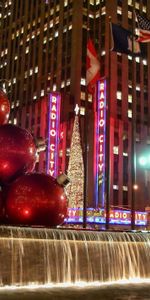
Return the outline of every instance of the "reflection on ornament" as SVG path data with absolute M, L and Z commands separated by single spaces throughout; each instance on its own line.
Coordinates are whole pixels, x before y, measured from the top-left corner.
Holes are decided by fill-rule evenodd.
M 0 126 L 0 183 L 5 183 L 10 181 L 14 179 L 27 172 L 29 172 L 33 170 L 35 164 L 36 156 L 36 150 L 32 135 L 26 130 L 16 126 L 9 124 L 5 124 L 7 125 Z
M 56 226 L 62 224 L 67 213 L 67 201 L 66 196 L 63 189 L 57 182 L 54 178 L 48 175 L 43 174 L 39 173 L 33 173 L 22 176 L 12 183 L 9 189 L 6 201 L 6 214 L 8 219 L 8 223 L 16 224 L 31 225 L 39 225 Z
M 4 220 L 3 219 L 4 214 L 3 201 L 3 194 L 1 188 L 0 189 L 0 221 Z
M 10 109 L 10 104 L 6 94 L 1 90 L 0 91 L 0 125 L 7 123 L 9 117 Z

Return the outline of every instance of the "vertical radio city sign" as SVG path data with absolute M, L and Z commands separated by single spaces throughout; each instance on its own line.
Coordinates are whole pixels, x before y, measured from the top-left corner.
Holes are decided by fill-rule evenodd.
M 95 129 L 96 137 L 96 184 L 96 188 L 97 196 L 96 194 L 97 201 L 96 206 L 99 206 L 104 207 L 105 197 L 105 153 L 106 133 L 106 80 L 99 80 L 97 84 L 97 97 L 96 118 L 96 131 Z
M 47 148 L 46 167 L 47 174 L 49 174 L 52 176 L 57 177 L 58 175 L 58 164 L 59 148 L 60 128 L 60 113 L 61 97 L 60 93 L 53 92 L 48 95 L 48 131 Z

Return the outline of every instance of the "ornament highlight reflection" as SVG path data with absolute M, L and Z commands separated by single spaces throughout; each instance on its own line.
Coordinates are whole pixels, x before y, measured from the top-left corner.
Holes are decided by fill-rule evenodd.
M 33 169 L 35 164 L 36 156 L 36 149 L 32 135 L 26 130 L 11 124 L 6 124 L 1 126 L 0 127 L 0 184 L 8 183 L 9 182 L 23 174 L 27 172 L 31 172 Z
M 0 125 L 7 123 L 9 117 L 10 111 L 10 106 L 9 101 L 6 94 L 1 90 L 0 91 Z
M 37 173 L 27 174 L 22 176 L 10 185 L 6 201 L 6 213 L 9 224 L 34 225 L 39 225 L 56 226 L 62 224 L 67 214 L 67 201 L 66 197 L 64 193 L 64 189 L 58 184 L 54 178 L 48 175 Z

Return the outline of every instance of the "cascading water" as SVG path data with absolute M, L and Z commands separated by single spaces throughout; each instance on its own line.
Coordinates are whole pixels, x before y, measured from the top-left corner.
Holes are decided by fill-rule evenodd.
M 124 279 L 145 278 L 150 278 L 150 233 L 144 233 L 108 232 L 93 232 L 51 229 L 20 228 L 14 227 L 0 227 L 0 282 L 1 286 L 8 285 L 27 285 L 32 283 L 36 284 L 59 283 L 74 283 L 83 281 L 91 283 L 97 281 L 103 282 L 107 281 L 109 282 Z

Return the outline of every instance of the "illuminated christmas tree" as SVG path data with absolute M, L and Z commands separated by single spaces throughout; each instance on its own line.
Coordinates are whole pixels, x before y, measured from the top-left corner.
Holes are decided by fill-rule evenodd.
M 70 156 L 68 168 L 68 176 L 70 180 L 71 183 L 67 190 L 68 193 L 69 207 L 83 207 L 84 189 L 84 166 L 82 150 L 81 143 L 80 135 L 79 122 L 79 115 L 78 117 L 79 108 L 80 107 L 76 106 L 75 111 L 76 112 L 73 129 L 71 144 L 70 151 Z

